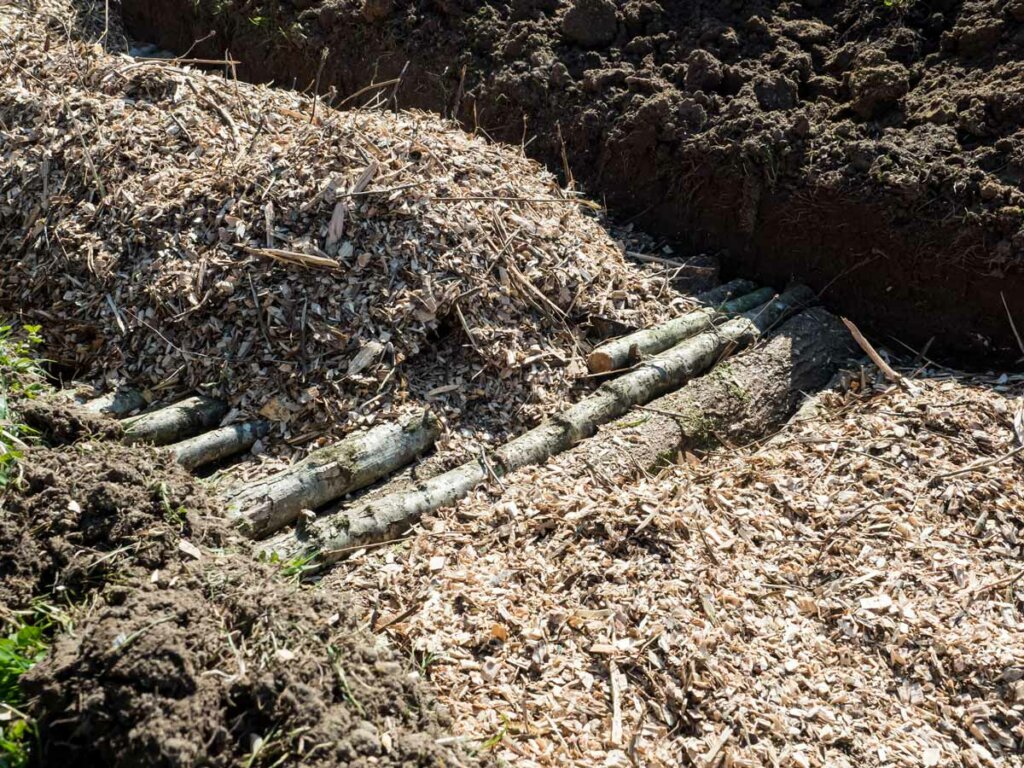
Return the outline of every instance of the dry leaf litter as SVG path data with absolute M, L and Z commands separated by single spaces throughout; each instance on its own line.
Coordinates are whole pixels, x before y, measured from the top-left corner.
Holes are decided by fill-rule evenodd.
M 338 111 L 296 93 L 242 83 L 161 61 L 138 60 L 74 40 L 62 27 L 8 5 L 0 13 L 0 223 L 7 262 L 0 278 L 3 306 L 43 325 L 51 357 L 101 383 L 128 382 L 162 399 L 193 389 L 228 398 L 235 407 L 228 420 L 259 413 L 277 422 L 277 435 L 296 445 L 320 441 L 425 404 L 439 409 L 449 425 L 474 431 L 477 438 L 498 439 L 564 404 L 584 371 L 585 329 L 592 318 L 634 328 L 692 307 L 663 265 L 633 266 L 586 205 L 559 189 L 553 177 L 513 148 L 489 144 L 426 112 Z
M 571 453 L 504 479 L 506 490 L 481 491 L 451 511 L 428 516 L 408 544 L 365 552 L 327 577 L 328 586 L 364 594 L 368 621 L 414 653 L 454 714 L 456 737 L 520 766 L 996 766 L 1024 764 L 1024 455 L 1024 377 L 962 378 L 931 370 L 906 389 L 886 384 L 824 398 L 826 414 L 793 426 L 763 445 L 693 457 L 658 476 L 610 477 L 601 467 L 581 468 Z M 994 462 L 974 472 L 943 476 L 980 462 Z

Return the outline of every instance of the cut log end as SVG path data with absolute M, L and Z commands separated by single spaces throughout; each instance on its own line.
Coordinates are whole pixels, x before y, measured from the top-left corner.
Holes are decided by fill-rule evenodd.
M 588 360 L 588 366 L 591 373 L 598 374 L 608 373 L 614 370 L 615 361 L 613 357 L 603 350 L 597 349 L 590 353 Z

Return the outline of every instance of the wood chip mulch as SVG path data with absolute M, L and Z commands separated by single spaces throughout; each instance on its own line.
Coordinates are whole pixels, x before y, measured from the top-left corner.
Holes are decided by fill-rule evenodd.
M 768 443 L 691 459 L 656 476 L 611 483 L 598 471 L 580 476 L 570 453 L 505 479 L 506 490 L 483 491 L 452 510 L 427 517 L 411 541 L 362 553 L 327 577 L 326 586 L 362 593 L 369 622 L 414 654 L 454 715 L 456 738 L 521 766 L 984 766 L 1021 765 L 1024 734 L 1024 377 L 971 377 L 926 370 L 907 389 L 885 383 L 824 398 L 825 414 L 788 428 Z
M 600 223 L 591 205 L 561 190 L 552 176 L 513 148 L 491 144 L 431 114 L 380 109 L 338 110 L 293 92 L 239 82 L 166 61 L 133 59 L 74 39 L 61 26 L 8 4 L 0 12 L 0 229 L 8 259 L 0 276 L 2 306 L 42 325 L 53 357 L 95 381 L 140 384 L 158 398 L 196 389 L 231 399 L 234 419 L 259 413 L 277 423 L 276 444 L 294 445 L 338 435 L 425 404 L 436 407 L 450 426 L 500 434 L 511 425 L 526 425 L 565 404 L 585 369 L 586 331 L 594 318 L 624 327 L 641 327 L 692 307 L 664 265 L 635 266 Z

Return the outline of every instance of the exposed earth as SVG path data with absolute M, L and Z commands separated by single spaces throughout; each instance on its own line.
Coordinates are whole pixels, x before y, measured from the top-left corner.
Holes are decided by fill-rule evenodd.
M 346 595 L 303 587 L 280 566 L 258 563 L 228 526 L 214 497 L 158 450 L 85 440 L 65 447 L 33 449 L 24 461 L 23 475 L 3 498 L 0 520 L 0 620 L 43 600 L 67 611 L 67 628 L 58 634 L 48 656 L 23 676 L 21 684 L 40 733 L 36 764 L 212 766 L 291 764 L 314 765 L 446 766 L 469 765 L 474 761 L 435 741 L 449 721 L 427 698 L 408 660 L 366 632 Z
M 369 101 L 432 109 L 458 118 L 467 128 L 516 145 L 574 179 L 621 218 L 632 217 L 650 230 L 694 248 L 724 249 L 726 270 L 780 285 L 793 275 L 822 291 L 825 303 L 878 333 L 920 348 L 934 337 L 932 351 L 977 363 L 1021 355 L 1006 314 L 1024 317 L 1024 194 L 1019 187 L 1024 169 L 1024 3 L 993 0 L 791 2 L 676 0 L 521 0 L 480 3 L 463 0 L 123 0 L 126 28 L 134 36 L 190 56 L 234 59 L 227 75 L 319 91 L 348 106 Z

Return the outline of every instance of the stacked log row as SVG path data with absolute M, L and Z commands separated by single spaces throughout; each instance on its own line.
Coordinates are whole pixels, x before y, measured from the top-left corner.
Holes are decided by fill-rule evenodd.
M 600 427 L 657 398 L 642 423 L 630 428 L 634 444 L 629 459 L 631 467 L 648 467 L 680 450 L 692 450 L 723 440 L 743 439 L 761 435 L 791 414 L 803 392 L 822 387 L 848 352 L 850 340 L 834 317 L 821 309 L 803 310 L 816 300 L 810 289 L 796 285 L 780 295 L 738 279 L 699 297 L 699 308 L 671 321 L 602 344 L 588 357 L 592 372 L 613 376 L 589 396 L 492 452 L 415 485 L 390 492 L 388 485 L 370 499 L 317 519 L 314 510 L 389 477 L 430 449 L 440 434 L 440 422 L 430 411 L 418 412 L 396 423 L 380 425 L 312 453 L 293 466 L 259 482 L 224 492 L 228 514 L 249 538 L 263 539 L 298 521 L 300 525 L 263 543 L 260 555 L 288 562 L 300 560 L 315 567 L 330 564 L 354 549 L 389 539 L 408 529 L 421 515 L 454 503 L 480 485 L 567 451 L 588 463 L 608 454 L 608 430 L 590 441 Z M 157 410 L 124 418 L 146 404 L 140 394 L 125 390 L 85 404 L 87 409 L 122 417 L 126 442 L 167 445 L 178 462 L 191 470 L 249 450 L 270 428 L 265 421 L 219 426 L 228 411 L 226 403 L 198 395 Z M 769 342 L 722 366 L 719 362 L 754 343 L 781 324 Z
M 632 408 L 675 389 L 714 366 L 722 358 L 754 342 L 769 329 L 794 312 L 814 302 L 816 296 L 808 289 L 799 285 L 768 302 L 726 322 L 688 338 L 639 365 L 627 373 L 600 386 L 595 393 L 493 452 L 425 482 L 417 489 L 386 496 L 315 521 L 269 541 L 262 550 L 265 557 L 289 562 L 297 560 L 322 565 L 334 562 L 353 549 L 389 539 L 401 533 L 425 513 L 450 505 L 490 478 L 498 478 L 526 465 L 540 463 L 594 434 L 600 425 L 623 415 Z

